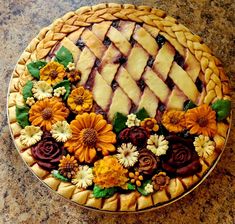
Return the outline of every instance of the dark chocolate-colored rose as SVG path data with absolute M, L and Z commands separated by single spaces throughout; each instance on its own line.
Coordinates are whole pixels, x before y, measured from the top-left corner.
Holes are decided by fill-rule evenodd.
M 138 171 L 143 173 L 147 175 L 152 174 L 154 170 L 156 170 L 159 166 L 159 162 L 160 162 L 159 158 L 154 155 L 150 150 L 146 149 L 142 149 L 139 153 L 138 160 Z
M 194 148 L 193 141 L 193 139 L 185 139 L 181 137 L 173 135 L 166 137 L 169 143 L 169 148 L 167 152 L 166 156 L 164 156 L 162 164 L 162 168 L 169 173 L 173 175 L 184 177 L 190 176 L 196 174 L 196 173 L 201 171 L 202 167 L 200 163 L 199 158 Z
M 35 159 L 37 161 L 38 165 L 44 169 L 49 171 L 57 168 L 59 161 L 61 158 L 63 154 L 63 146 L 59 143 L 58 143 L 54 140 L 49 132 L 45 132 L 43 136 L 40 142 L 39 142 L 34 146 L 31 148 L 32 155 Z
M 145 147 L 147 142 L 148 136 L 149 135 L 147 131 L 142 127 L 135 126 L 133 127 L 127 128 L 121 131 L 119 135 L 119 138 L 121 142 L 130 142 L 134 145 L 142 148 Z

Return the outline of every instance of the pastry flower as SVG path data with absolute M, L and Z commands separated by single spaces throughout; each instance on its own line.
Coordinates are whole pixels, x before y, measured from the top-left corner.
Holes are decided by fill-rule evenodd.
M 153 134 L 155 135 L 151 135 L 149 139 L 147 141 L 147 149 L 148 149 L 153 152 L 156 156 L 164 155 L 168 149 L 168 142 L 163 135 L 161 135 Z
M 169 110 L 171 111 L 165 111 L 162 117 L 162 123 L 168 131 L 178 133 L 178 132 L 182 132 L 185 128 L 185 112 L 181 111 L 173 110 Z
M 148 193 L 148 194 L 153 193 L 154 189 L 153 190 L 153 185 L 149 183 L 145 186 L 144 190 Z
M 70 71 L 75 70 L 75 63 L 71 62 L 69 62 L 67 66 L 67 67 L 69 70 Z
M 95 178 L 94 179 L 94 183 L 102 188 L 106 188 L 115 187 L 113 186 L 125 187 L 126 182 L 128 181 L 127 174 L 128 170 L 123 168 L 123 167 L 114 156 L 105 156 L 104 158 L 94 163 L 94 170 L 93 168 Z
M 51 126 L 58 121 L 61 121 L 66 119 L 69 114 L 69 111 L 62 102 L 55 98 L 46 98 L 46 99 L 39 101 L 38 101 L 30 108 L 29 113 L 29 120 L 33 125 L 42 127 L 44 129 L 48 131 L 52 130 L 51 129 Z
M 33 94 L 36 99 L 41 100 L 45 98 L 51 97 L 52 95 L 53 90 L 52 88 L 47 82 L 43 81 L 37 81 L 39 82 L 35 82 L 32 89 Z
M 68 153 L 67 156 L 63 156 L 61 160 L 60 159 L 59 169 L 58 169 L 60 173 L 61 174 L 65 177 L 69 178 L 73 178 L 77 172 L 78 170 L 78 165 L 77 160 L 73 157 L 75 156 L 70 156 Z
M 30 106 L 32 106 L 35 102 L 34 97 L 27 97 L 26 104 Z
M 70 127 L 72 131 L 72 138 L 68 140 L 65 144 L 65 146 L 70 153 L 74 153 L 76 158 L 81 162 L 91 163 L 95 157 L 97 152 L 98 151 L 102 152 L 104 156 L 109 154 L 109 152 L 114 152 L 116 147 L 112 144 L 116 143 L 116 135 L 112 131 L 112 125 L 108 124 L 106 120 L 104 120 L 102 115 L 93 113 L 87 114 L 89 113 L 84 113 L 81 115 L 77 115 L 75 120 L 70 123 Z
M 43 133 L 40 128 L 41 127 L 37 127 L 32 125 L 33 126 L 27 126 L 23 129 L 22 129 L 20 133 L 21 133 L 20 138 L 20 142 L 24 145 L 28 146 L 28 147 L 33 145 L 40 141 Z
M 193 144 L 194 144 L 195 148 L 195 149 L 200 157 L 206 158 L 210 156 L 210 155 L 214 153 L 213 152 L 215 148 L 214 142 L 210 140 L 208 136 L 200 135 L 197 137 L 195 137 L 195 140 Z
M 138 154 L 137 147 L 132 145 L 131 143 L 126 143 L 128 144 L 123 143 L 117 150 L 119 154 L 116 155 L 117 160 L 118 158 L 119 163 L 123 165 L 125 167 L 130 167 L 134 165 L 137 162 L 139 153 Z
M 216 134 L 217 130 L 216 121 L 216 112 L 211 109 L 207 104 L 203 104 L 198 107 L 188 110 L 185 116 L 186 120 L 186 125 L 189 130 L 190 130 L 190 134 L 196 134 L 200 135 L 201 134 L 207 136 L 212 137 Z
M 84 112 L 88 112 L 90 111 L 92 107 L 93 101 L 92 93 L 88 90 L 84 89 L 85 88 L 81 86 L 79 87 L 74 89 L 70 94 L 67 100 L 68 105 L 73 112 L 79 114 L 83 113 Z
M 132 113 L 128 115 L 127 114 L 127 119 L 126 124 L 128 127 L 139 126 L 140 125 L 140 121 L 136 116 L 136 115 Z
M 135 186 L 139 187 L 143 184 L 141 183 L 143 180 L 143 176 L 139 174 L 141 173 L 137 172 L 133 172 L 135 173 L 131 172 L 129 173 L 130 181 L 131 183 L 137 185 Z
M 67 122 L 68 121 L 57 121 L 56 123 L 52 125 L 51 133 L 53 138 L 58 142 L 65 142 L 72 137 L 72 132 L 70 126 Z
M 59 87 L 55 89 L 54 90 L 54 96 L 58 97 L 63 96 L 66 92 L 66 90 L 64 86 L 60 87 Z
M 74 178 L 73 178 L 71 182 L 77 186 L 79 188 L 81 188 L 86 189 L 87 187 L 92 185 L 93 184 L 93 180 L 94 176 L 93 175 L 92 168 L 90 168 L 90 167 L 86 165 L 82 166 L 80 164 L 79 169 L 79 170 L 76 174 Z
M 158 131 L 159 127 L 156 120 L 153 118 L 146 118 L 142 121 L 141 121 L 140 125 L 146 129 L 148 131 L 156 131 L 154 132 Z
M 44 67 L 40 70 L 40 80 L 46 81 L 49 85 L 54 85 L 62 81 L 65 76 L 65 71 L 64 66 L 57 62 L 53 61 L 51 61 Z
M 166 174 L 165 172 L 159 172 L 159 173 L 154 175 L 152 178 L 152 183 L 154 190 L 159 191 L 163 190 L 165 188 L 169 185 L 170 181 L 170 179 Z
M 73 83 L 79 81 L 80 79 L 81 72 L 80 74 L 80 72 L 76 70 L 73 70 L 69 72 L 68 71 L 67 76 L 68 80 Z

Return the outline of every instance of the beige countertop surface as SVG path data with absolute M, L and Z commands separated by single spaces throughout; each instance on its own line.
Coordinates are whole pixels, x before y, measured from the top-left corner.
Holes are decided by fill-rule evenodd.
M 214 224 L 235 224 L 235 114 L 229 140 L 226 148 L 217 166 L 205 181 L 194 191 L 179 201 L 169 206 L 150 213 L 123 215 L 113 215 L 89 211 L 65 200 L 45 187 L 28 169 L 18 154 L 11 139 L 7 123 L 6 110 L 6 103 L 7 89 L 11 74 L 18 58 L 32 38 L 38 33 L 41 28 L 50 24 L 55 19 L 70 11 L 85 5 L 102 3 L 98 0 L 76 0 L 0 0 L 0 81 L 1 85 L 0 110 L 0 224 L 16 224 L 21 223 L 32 224 L 44 223 L 53 224 L 67 223 L 90 224 L 150 224 L 154 223 L 159 224 L 189 224 L 209 223 Z M 221 59 L 227 73 L 231 77 L 233 101 L 233 110 L 235 106 L 235 0 L 169 0 L 119 1 L 112 2 L 154 6 L 164 10 L 170 15 L 175 17 L 195 33 L 202 37 L 217 57 Z

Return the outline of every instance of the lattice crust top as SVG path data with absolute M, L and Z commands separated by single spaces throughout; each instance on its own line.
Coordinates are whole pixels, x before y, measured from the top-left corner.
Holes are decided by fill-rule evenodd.
M 122 5 L 116 4 L 102 4 L 90 7 L 83 7 L 74 12 L 70 12 L 61 18 L 56 20 L 52 25 L 41 30 L 37 37 L 33 39 L 20 58 L 15 68 L 10 85 L 10 92 L 8 101 L 10 126 L 17 147 L 24 161 L 30 166 L 34 173 L 50 187 L 65 197 L 82 205 L 108 211 L 136 211 L 160 205 L 181 195 L 197 183 L 209 169 L 221 153 L 227 134 L 228 125 L 223 122 L 217 122 L 218 133 L 213 137 L 216 144 L 216 151 L 206 159 L 200 159 L 203 168 L 201 172 L 186 178 L 177 178 L 171 179 L 170 183 L 166 189 L 149 196 L 141 196 L 137 191 L 129 194 L 115 194 L 109 199 L 96 199 L 90 190 L 80 190 L 70 183 L 63 182 L 55 178 L 47 171 L 42 169 L 36 162 L 31 153 L 31 149 L 25 146 L 20 142 L 19 137 L 21 128 L 16 121 L 15 111 L 16 105 L 23 105 L 24 101 L 21 94 L 22 88 L 32 78 L 25 65 L 36 60 L 45 59 L 49 62 L 61 46 L 66 47 L 72 54 L 76 67 L 81 73 L 81 79 L 79 85 L 83 85 L 92 92 L 94 100 L 101 113 L 105 114 L 108 120 L 112 121 L 115 113 L 119 112 L 125 115 L 144 107 L 151 117 L 155 117 L 159 108 L 163 106 L 167 109 L 183 109 L 185 101 L 190 100 L 197 104 L 210 104 L 219 99 L 230 99 L 228 81 L 219 60 L 212 55 L 210 50 L 199 37 L 191 33 L 188 29 L 171 17 L 167 16 L 163 11 L 145 6 L 135 6 L 127 4 Z

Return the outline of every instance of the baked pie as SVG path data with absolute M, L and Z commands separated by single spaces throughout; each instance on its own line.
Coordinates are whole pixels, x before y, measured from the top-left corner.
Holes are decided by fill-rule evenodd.
M 101 4 L 90 7 L 83 7 L 74 12 L 70 12 L 42 30 L 32 41 L 22 54 L 14 70 L 9 88 L 8 107 L 9 124 L 15 144 L 21 156 L 33 172 L 47 185 L 59 194 L 83 206 L 105 211 L 121 212 L 140 211 L 165 205 L 179 198 L 194 188 L 209 172 L 222 153 L 227 138 L 230 121 L 230 109 L 231 105 L 228 80 L 219 61 L 201 39 L 171 17 L 167 16 L 163 11 L 145 6 L 110 4 Z

